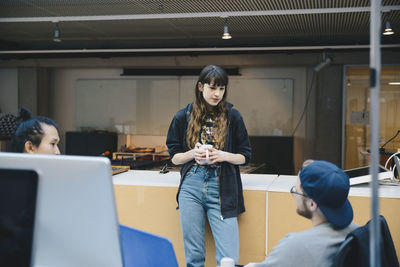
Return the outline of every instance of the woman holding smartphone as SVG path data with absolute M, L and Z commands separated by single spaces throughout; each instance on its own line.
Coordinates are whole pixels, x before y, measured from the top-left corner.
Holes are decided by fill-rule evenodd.
M 169 128 L 167 139 L 168 150 L 174 165 L 182 165 L 181 172 L 181 179 L 177 195 L 184 244 L 186 263 L 187 267 L 204 266 L 205 256 L 205 246 L 204 237 L 205 219 L 207 216 L 215 241 L 217 266 L 223 257 L 232 257 L 237 265 L 239 254 L 239 236 L 237 218 L 239 214 L 245 211 L 239 165 L 248 163 L 251 156 L 251 149 L 246 128 L 241 115 L 230 103 L 226 102 L 228 81 L 228 75 L 220 66 L 210 65 L 202 69 L 195 87 L 195 101 L 176 113 Z

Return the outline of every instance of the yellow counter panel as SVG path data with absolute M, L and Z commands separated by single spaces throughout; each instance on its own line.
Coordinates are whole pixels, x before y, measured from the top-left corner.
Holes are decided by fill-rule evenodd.
M 301 231 L 312 227 L 311 222 L 297 214 L 294 199 L 289 192 L 290 188 L 295 184 L 296 176 L 260 175 L 244 174 L 242 177 L 246 212 L 239 216 L 240 253 L 239 264 L 262 261 L 283 236 L 290 232 Z M 179 182 L 179 173 L 173 172 L 166 174 L 149 171 L 131 171 L 113 176 L 117 208 L 120 223 L 169 238 L 173 244 L 179 265 L 184 267 L 184 251 L 178 209 L 177 211 L 176 195 Z M 380 213 L 384 215 L 388 222 L 398 255 L 400 255 L 400 213 L 396 212 L 400 204 L 400 187 L 380 188 Z M 349 199 L 354 209 L 354 220 L 358 225 L 363 225 L 370 219 L 370 200 L 368 186 L 351 187 Z M 206 266 L 215 266 L 215 248 L 210 229 L 207 223 L 206 228 Z

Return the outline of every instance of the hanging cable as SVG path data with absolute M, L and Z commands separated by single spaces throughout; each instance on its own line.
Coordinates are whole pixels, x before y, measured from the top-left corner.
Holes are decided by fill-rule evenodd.
M 396 134 L 382 145 L 379 150 L 384 152 L 385 151 L 384 147 L 395 138 L 400 134 L 400 130 L 398 130 Z
M 308 88 L 306 96 L 306 100 L 304 108 L 302 113 L 300 117 L 298 122 L 297 123 L 295 128 L 292 133 L 292 136 L 294 136 L 294 135 L 302 121 L 306 111 L 307 110 L 310 97 L 314 83 L 314 82 L 316 79 L 316 73 L 317 72 L 313 71 L 310 87 Z

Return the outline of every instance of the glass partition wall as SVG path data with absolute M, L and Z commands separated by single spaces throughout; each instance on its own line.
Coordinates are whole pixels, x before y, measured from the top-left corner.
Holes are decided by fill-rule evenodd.
M 369 68 L 366 66 L 348 66 L 345 71 L 346 75 L 345 89 L 345 106 L 346 110 L 345 127 L 345 169 L 360 167 L 369 165 L 370 124 L 369 114 L 370 110 L 370 99 Z M 400 134 L 395 138 L 389 142 L 388 141 L 397 134 L 400 129 L 400 66 L 382 66 L 381 77 L 380 112 L 380 147 L 384 146 L 385 151 L 381 150 L 381 164 L 385 164 L 385 159 L 392 153 L 400 149 Z

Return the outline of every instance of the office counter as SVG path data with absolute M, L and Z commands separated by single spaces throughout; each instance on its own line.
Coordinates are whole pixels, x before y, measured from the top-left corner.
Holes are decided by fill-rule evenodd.
M 296 181 L 296 176 L 284 176 L 257 174 L 242 174 L 246 212 L 238 216 L 240 240 L 240 264 L 245 264 L 251 261 L 262 261 L 267 253 L 289 232 L 302 231 L 312 226 L 310 221 L 296 214 L 295 202 L 289 191 Z M 146 231 L 164 236 L 171 240 L 180 266 L 184 266 L 184 253 L 182 236 L 176 200 L 176 195 L 180 177 L 179 172 L 171 172 L 164 174 L 154 171 L 130 171 L 113 176 L 117 208 L 120 223 Z M 400 202 L 400 186 L 381 186 L 379 191 L 380 195 L 380 211 L 387 219 L 398 254 L 400 256 L 400 216 L 398 209 Z M 370 217 L 370 190 L 367 185 L 359 185 L 351 188 L 349 199 L 353 206 L 355 222 L 361 225 L 365 224 Z M 206 266 L 215 266 L 215 248 L 210 229 L 207 223 L 206 230 Z

